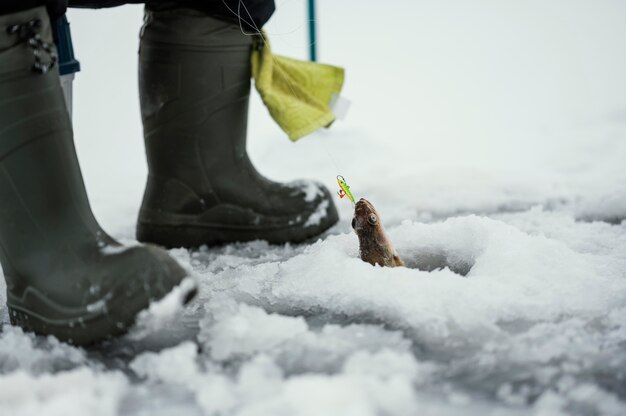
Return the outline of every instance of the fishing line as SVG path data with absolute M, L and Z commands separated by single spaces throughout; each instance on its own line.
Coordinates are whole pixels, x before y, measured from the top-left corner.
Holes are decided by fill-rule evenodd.
M 231 9 L 226 2 L 226 0 L 222 0 L 223 5 L 232 13 L 238 18 L 240 29 L 242 33 L 247 36 L 259 36 L 265 46 L 268 46 L 268 43 L 263 34 L 254 21 L 254 20 L 245 4 L 243 0 L 239 0 L 238 5 L 237 12 Z M 293 96 L 297 99 L 299 98 L 294 89 L 292 84 L 289 79 L 286 75 L 282 73 L 282 69 L 277 65 L 273 66 L 280 71 L 277 71 L 283 78 L 285 82 L 289 88 Z M 241 23 L 242 21 L 256 31 L 255 33 L 247 33 L 245 32 Z M 244 10 L 252 22 L 252 23 L 245 20 L 241 17 L 241 6 L 243 6 Z M 275 64 L 276 62 L 275 57 L 271 54 L 270 55 Z
M 256 24 L 251 14 L 243 1 L 244 0 L 239 0 L 236 13 L 226 2 L 226 0 L 222 0 L 223 5 L 232 13 L 237 17 L 241 32 L 243 34 L 247 36 L 259 36 L 265 46 L 269 45 L 263 34 Z M 339 197 L 347 196 L 354 206 L 354 199 L 349 190 L 350 189 L 342 175 L 337 175 L 337 179 L 340 189 L 338 193 Z M 299 100 L 299 98 L 295 91 L 289 78 L 284 74 L 278 65 L 275 65 L 275 68 L 279 69 L 278 73 L 282 76 L 294 97 Z M 331 162 L 335 168 L 337 172 L 341 172 L 338 165 L 326 146 L 323 146 L 324 150 L 327 154 Z M 246 24 L 256 32 L 253 33 L 246 33 L 243 27 L 242 22 Z M 241 8 L 242 6 L 251 21 L 251 23 L 244 19 L 241 15 Z M 275 57 L 271 54 L 270 55 L 275 64 L 276 62 Z
M 247 36 L 255 36 L 259 33 L 256 32 L 252 33 L 246 33 L 241 25 L 241 21 L 247 24 L 250 28 L 259 31 L 257 26 L 241 18 L 240 13 L 234 11 L 226 2 L 226 0 L 222 0 L 223 5 L 235 16 L 238 18 L 238 22 L 242 33 Z M 300 30 L 305 26 L 302 24 L 293 29 L 285 32 L 266 32 L 272 36 L 283 36 L 292 34 Z M 316 19 L 307 19 L 305 23 L 315 22 L 318 20 Z M 294 0 L 288 0 L 290 1 L 282 2 L 281 6 L 288 3 L 292 2 Z M 309 42 L 307 46 L 310 46 L 314 43 Z M 240 10 L 240 6 L 238 3 L 238 10 Z M 278 10 L 279 6 L 276 6 L 276 10 Z M 245 9 L 245 3 L 244 6 Z

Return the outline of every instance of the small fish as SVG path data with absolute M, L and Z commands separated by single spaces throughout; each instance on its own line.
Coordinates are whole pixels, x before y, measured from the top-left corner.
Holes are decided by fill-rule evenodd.
M 345 196 L 347 196 L 350 201 L 351 201 L 354 206 L 355 202 L 354 197 L 351 192 L 349 187 L 346 182 L 344 177 L 340 175 L 337 176 L 337 181 L 340 188 L 340 189 L 337 193 L 341 199 Z
M 359 239 L 359 252 L 362 260 L 373 265 L 377 264 L 388 267 L 393 267 L 406 266 L 400 258 L 386 234 L 379 215 L 373 205 L 362 197 L 355 205 L 355 210 L 352 222 L 352 227 L 355 231 Z

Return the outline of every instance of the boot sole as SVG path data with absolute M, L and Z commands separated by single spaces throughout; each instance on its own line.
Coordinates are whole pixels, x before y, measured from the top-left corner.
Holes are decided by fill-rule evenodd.
M 39 335 L 52 335 L 62 341 L 81 346 L 88 346 L 104 340 L 124 334 L 131 328 L 140 312 L 148 307 L 152 300 L 146 304 L 145 293 L 137 292 L 131 297 L 125 297 L 107 305 L 107 310 L 103 309 L 97 313 L 91 313 L 87 310 L 82 314 L 78 314 L 67 318 L 53 319 L 48 319 L 20 304 L 17 298 L 6 300 L 11 324 L 18 326 L 29 332 L 33 332 Z M 67 308 L 51 302 L 31 287 L 26 290 L 29 296 L 34 296 L 51 307 L 60 315 L 67 314 Z M 193 286 L 186 291 L 181 298 L 183 306 L 188 303 L 197 295 L 197 286 Z M 116 315 L 116 311 L 123 311 L 123 314 Z M 139 304 L 139 308 L 132 306 Z M 155 301 L 162 299 L 167 294 Z
M 298 228 L 290 227 L 271 229 L 249 229 L 199 225 L 166 225 L 138 222 L 136 232 L 137 241 L 156 244 L 168 248 L 177 248 L 181 247 L 192 248 L 203 246 L 214 246 L 238 242 L 245 242 L 257 240 L 265 240 L 271 244 L 302 243 L 317 236 L 330 228 L 338 222 L 338 218 L 330 218 L 319 225 L 305 228 Z

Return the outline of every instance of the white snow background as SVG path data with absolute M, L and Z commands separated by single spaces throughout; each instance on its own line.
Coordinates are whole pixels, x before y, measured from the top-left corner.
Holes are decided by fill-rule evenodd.
M 626 415 L 626 221 L 626 30 L 626 3 L 619 0 L 472 0 L 318 1 L 319 60 L 346 67 L 345 95 L 353 102 L 348 118 L 293 145 L 275 125 L 253 92 L 248 149 L 259 170 L 274 180 L 314 178 L 335 189 L 335 175 L 343 174 L 357 197 L 367 197 L 378 209 L 395 246 L 411 268 L 385 269 L 359 261 L 356 236 L 350 231 L 351 206 L 338 199 L 342 222 L 310 245 L 272 246 L 259 242 L 196 251 L 172 250 L 172 254 L 200 277 L 201 293 L 191 306 L 147 334 L 135 334 L 86 351 L 47 338 L 35 337 L 10 326 L 2 297 L 2 332 L 0 336 L 0 414 L 5 415 L 373 415 Z M 146 175 L 136 83 L 136 53 L 143 8 L 127 6 L 109 10 L 69 12 L 76 52 L 83 68 L 75 83 L 74 121 L 77 149 L 95 214 L 107 230 L 120 240 L 131 242 Z M 299 58 L 307 57 L 304 0 L 278 0 L 276 13 L 267 27 L 275 52 Z

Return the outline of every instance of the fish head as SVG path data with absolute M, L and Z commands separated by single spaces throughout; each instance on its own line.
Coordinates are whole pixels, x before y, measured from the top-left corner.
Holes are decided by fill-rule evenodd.
M 358 231 L 366 227 L 371 228 L 376 226 L 379 220 L 378 214 L 375 208 L 367 199 L 361 198 L 356 203 L 354 209 L 354 213 L 351 225 L 354 230 L 358 233 Z
M 384 235 L 384 231 L 380 217 L 374 206 L 367 200 L 362 198 L 356 202 L 352 221 L 351 225 L 359 237 L 365 237 L 363 236 L 374 237 L 380 235 Z

